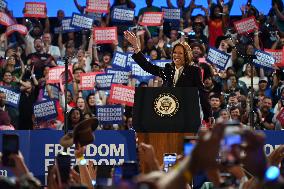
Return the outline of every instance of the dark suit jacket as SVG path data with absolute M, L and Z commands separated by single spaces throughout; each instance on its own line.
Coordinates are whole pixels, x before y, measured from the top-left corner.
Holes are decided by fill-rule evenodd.
M 184 68 L 182 73 L 178 79 L 176 84 L 175 87 L 197 87 L 199 91 L 200 101 L 204 115 L 204 119 L 207 120 L 212 114 L 211 108 L 208 99 L 204 90 L 204 87 L 201 78 L 201 72 L 200 68 L 196 66 L 186 65 Z M 132 56 L 132 57 L 136 63 L 137 62 L 140 67 L 144 70 L 153 75 L 161 77 L 163 80 L 163 86 L 168 87 L 173 87 L 173 81 L 175 72 L 175 68 L 174 64 L 166 64 L 165 68 L 164 68 L 154 65 L 147 61 L 142 52 L 135 54 L 135 52 Z

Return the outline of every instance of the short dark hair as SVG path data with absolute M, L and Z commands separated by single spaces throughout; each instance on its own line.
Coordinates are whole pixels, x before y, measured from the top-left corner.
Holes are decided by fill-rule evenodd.
M 79 67 L 80 68 L 77 68 L 73 70 L 73 74 L 78 70 L 83 71 L 81 72 L 85 73 L 85 70 L 84 69 Z
M 212 98 L 216 98 L 221 99 L 220 95 L 218 94 L 214 94 L 209 97 L 210 101 L 211 99 Z

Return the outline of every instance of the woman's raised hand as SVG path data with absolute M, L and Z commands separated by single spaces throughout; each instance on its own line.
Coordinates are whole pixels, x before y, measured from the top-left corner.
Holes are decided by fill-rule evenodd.
M 136 36 L 133 32 L 127 30 L 127 31 L 124 32 L 124 36 L 127 41 L 135 48 L 133 49 L 138 49 L 139 47 L 138 40 Z

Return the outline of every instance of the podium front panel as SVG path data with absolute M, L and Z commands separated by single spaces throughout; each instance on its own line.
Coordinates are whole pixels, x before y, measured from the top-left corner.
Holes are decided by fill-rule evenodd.
M 168 88 L 164 87 L 158 88 L 142 88 L 136 88 L 135 97 L 133 119 L 133 125 L 136 131 L 145 133 L 149 132 L 154 133 L 196 133 L 198 129 L 201 124 L 200 113 L 200 108 L 199 97 L 197 88 L 185 87 Z

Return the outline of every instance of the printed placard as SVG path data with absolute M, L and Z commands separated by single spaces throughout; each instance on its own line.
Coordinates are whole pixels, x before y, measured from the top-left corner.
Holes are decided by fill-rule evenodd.
M 114 67 L 121 68 L 121 69 L 125 69 L 127 65 L 128 56 L 127 53 L 124 53 L 116 51 L 114 54 L 114 55 L 111 62 L 113 68 Z
M 132 22 L 134 18 L 134 13 L 135 13 L 133 9 L 125 8 L 115 7 L 112 12 L 111 16 L 112 20 L 112 22 Z
M 78 14 L 77 13 L 73 13 L 72 16 L 71 22 L 70 26 L 72 27 L 79 28 L 87 29 L 91 29 L 93 24 L 93 18 L 90 17 L 90 16 Z
M 103 125 L 114 124 L 123 124 L 123 107 L 120 105 L 107 105 L 103 106 L 96 106 L 97 117 L 99 121 L 99 123 Z
M 206 59 L 206 61 L 217 66 L 219 69 L 224 70 L 225 70 L 225 68 L 231 56 L 215 48 L 209 48 L 208 55 Z
M 71 24 L 72 18 L 64 18 L 62 21 L 62 31 L 63 33 L 74 32 L 82 30 L 80 29 L 82 28 L 72 27 Z
M 256 59 L 253 59 L 253 63 L 258 67 L 268 68 L 269 69 L 273 69 L 272 65 L 275 63 L 275 60 L 273 56 L 268 53 L 265 52 L 257 49 L 256 51 L 255 49 L 255 53 Z
M 52 96 L 54 99 L 59 99 L 59 87 L 57 85 L 53 84 L 49 85 Z M 49 97 L 47 89 L 45 87 L 43 97 L 46 99 L 50 99 L 50 97 Z
M 156 65 L 160 67 L 163 67 L 164 68 L 166 64 L 168 64 L 172 63 L 172 60 L 154 60 L 153 59 L 152 64 Z
M 277 50 L 271 49 L 264 49 L 264 51 L 268 53 L 274 57 L 275 61 L 275 65 L 279 67 L 284 67 L 284 63 L 282 62 L 283 58 L 283 50 L 281 49 Z
M 114 74 L 114 77 L 112 83 L 121 84 L 127 84 L 130 76 L 130 72 L 128 71 L 116 69 L 107 69 L 107 73 L 110 74 Z
M 179 20 L 181 19 L 181 9 L 177 8 L 170 8 L 162 7 L 162 11 L 164 14 L 164 20 L 167 22 Z
M 25 2 L 25 10 L 24 17 L 41 18 L 46 18 L 46 3 L 44 2 Z
M 110 92 L 109 101 L 109 102 L 119 104 L 124 104 L 132 107 L 134 103 L 134 101 L 135 87 L 121 85 L 119 84 L 112 84 Z
M 280 125 L 284 125 L 284 108 L 282 108 L 280 112 L 278 114 L 276 118 L 277 118 L 277 120 L 282 124 Z
M 14 24 L 15 23 L 10 16 L 4 13 L 5 12 L 0 12 L 0 24 L 5 26 L 9 26 Z
M 56 106 L 54 101 L 52 100 L 46 100 L 34 104 L 33 108 L 33 112 L 36 119 L 38 123 L 43 121 L 47 121 L 51 120 L 56 119 L 57 115 Z
M 110 3 L 109 0 L 87 0 L 87 2 L 86 11 L 89 12 L 104 13 L 108 13 L 109 11 L 109 7 Z
M 109 90 L 111 87 L 112 81 L 113 83 L 114 74 L 97 74 L 95 78 L 96 88 L 99 90 Z
M 60 83 L 60 76 L 65 69 L 65 66 L 55 66 L 57 67 L 50 68 L 48 73 L 48 77 L 47 84 L 51 84 Z M 72 66 L 69 66 L 68 68 L 72 74 Z
M 7 2 L 4 0 L 0 0 L 0 11 L 4 11 L 7 7 Z
M 20 91 L 15 90 L 9 87 L 0 86 L 0 91 L 4 92 L 6 95 L 6 102 L 7 104 L 16 108 L 18 108 L 19 104 L 20 96 Z
M 238 34 L 244 34 L 253 32 L 257 30 L 258 30 L 259 27 L 256 21 L 254 16 L 251 17 L 242 19 L 238 21 L 234 22 L 234 26 Z
M 13 24 L 15 25 L 11 25 L 7 27 L 6 31 L 6 35 L 8 36 L 13 33 L 16 32 L 18 32 L 23 35 L 26 35 L 28 31 L 26 26 L 19 24 Z
M 95 85 L 95 81 L 96 75 L 101 73 L 103 72 L 90 72 L 88 73 L 81 73 L 80 76 L 80 82 L 81 90 L 93 90 Z
M 143 15 L 142 20 L 139 24 L 143 26 L 160 26 L 162 25 L 163 15 L 165 13 L 161 12 L 145 12 Z
M 115 42 L 113 41 L 117 41 L 117 27 L 96 27 L 95 29 L 94 27 L 93 33 L 94 39 L 97 44 L 109 44 Z
M 152 78 L 153 78 L 155 77 L 151 74 L 145 71 L 136 63 L 132 63 L 131 66 L 131 70 L 133 78 L 135 78 L 139 80 L 140 81 L 148 80 Z

